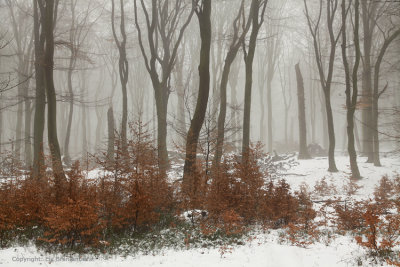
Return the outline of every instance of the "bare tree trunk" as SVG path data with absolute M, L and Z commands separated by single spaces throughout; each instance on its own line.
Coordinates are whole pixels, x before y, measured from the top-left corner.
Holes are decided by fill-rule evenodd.
M 400 36 L 400 29 L 393 32 L 385 39 L 383 44 L 378 54 L 374 69 L 374 78 L 373 99 L 373 103 L 372 107 L 373 113 L 372 121 L 373 137 L 373 149 L 374 149 L 373 153 L 374 159 L 373 157 L 374 166 L 381 166 L 380 159 L 379 135 L 379 124 L 378 126 L 379 109 L 378 102 L 381 95 L 386 91 L 388 84 L 379 92 L 379 84 L 380 68 L 382 61 L 387 49 L 393 40 Z
M 330 96 L 330 91 L 329 89 L 329 93 L 325 93 L 326 113 L 327 117 L 328 129 L 329 145 L 328 154 L 329 166 L 328 171 L 332 172 L 336 172 L 338 171 L 336 167 L 335 158 L 334 160 L 335 148 L 335 138 L 334 127 L 332 110 Z
M 183 79 L 183 70 L 184 62 L 185 50 L 183 46 L 182 52 L 183 51 L 181 56 L 177 57 L 176 68 L 176 78 L 177 86 L 176 84 L 177 91 L 177 95 L 178 101 L 177 105 L 178 123 L 178 130 L 180 134 L 186 133 L 187 132 L 186 128 L 185 103 L 185 89 L 186 85 Z M 185 136 L 184 138 L 182 134 L 182 145 L 185 144 Z
M 336 47 L 340 33 L 340 29 L 336 35 L 334 29 L 335 16 L 338 4 L 338 0 L 327 0 L 326 7 L 326 14 L 327 26 L 329 37 L 330 49 L 329 56 L 328 69 L 325 70 L 323 65 L 320 50 L 321 52 L 321 44 L 319 41 L 319 35 L 318 35 L 322 11 L 322 5 L 324 1 L 320 1 L 319 15 L 316 23 L 311 22 L 312 20 L 309 14 L 306 0 L 304 0 L 307 21 L 308 23 L 309 29 L 313 39 L 314 53 L 320 77 L 321 86 L 324 93 L 328 130 L 329 141 L 328 160 L 329 165 L 328 172 L 338 172 L 335 161 L 335 144 L 336 146 L 335 136 L 333 116 L 331 104 L 331 89 L 333 76 Z
M 96 152 L 101 146 L 101 143 L 103 127 L 104 119 L 103 121 L 103 116 L 104 112 L 100 107 L 96 107 L 95 110 L 97 122 L 96 124 L 95 139 L 95 148 Z
M 69 152 L 69 145 L 71 132 L 73 115 L 74 105 L 74 95 L 72 85 L 72 76 L 74 56 L 73 49 L 71 49 L 71 53 L 69 62 L 68 77 L 68 83 L 69 103 L 69 109 L 67 127 L 65 138 L 64 147 L 64 156 L 65 164 L 70 167 L 71 161 L 71 160 Z
M 169 7 L 169 3 L 174 1 L 162 1 L 152 0 L 149 8 L 151 12 L 148 11 L 144 1 L 139 1 L 146 19 L 148 50 L 145 48 L 142 36 L 142 31 L 138 19 L 138 9 L 137 0 L 134 1 L 135 23 L 138 34 L 139 45 L 145 64 L 146 69 L 150 76 L 153 87 L 156 102 L 158 129 L 157 139 L 158 141 L 158 164 L 161 173 L 164 177 L 169 166 L 167 139 L 167 120 L 168 102 L 171 89 L 170 84 L 171 73 L 175 63 L 178 48 L 183 37 L 183 34 L 191 19 L 194 13 L 194 9 L 192 9 L 183 24 L 178 28 L 179 22 L 182 15 L 181 11 L 184 5 L 182 0 L 175 0 L 172 9 Z M 175 42 L 173 42 L 175 32 L 178 32 Z
M 237 108 L 238 110 L 237 91 L 237 85 L 240 67 L 240 60 L 236 60 L 236 63 L 232 65 L 231 71 L 232 75 L 230 75 L 229 83 L 231 90 L 231 100 L 230 102 L 233 107 L 231 108 L 231 112 L 232 126 L 234 130 L 234 132 L 232 135 L 232 140 L 231 138 L 232 143 L 235 148 L 236 152 L 238 147 L 239 147 L 238 142 L 240 139 L 240 120 L 239 118 Z
M 307 135 L 306 126 L 305 107 L 305 103 L 304 84 L 302 75 L 300 69 L 299 64 L 298 62 L 295 66 L 297 85 L 298 100 L 298 104 L 299 130 L 299 154 L 298 158 L 301 159 L 309 159 L 311 158 L 308 152 L 307 145 Z
M 233 39 L 230 46 L 229 50 L 225 58 L 225 62 L 223 68 L 221 81 L 220 86 L 220 112 L 218 117 L 217 128 L 217 138 L 216 151 L 214 161 L 214 165 L 218 168 L 222 156 L 225 134 L 225 127 L 227 99 L 227 86 L 231 67 L 235 59 L 241 45 L 251 24 L 247 23 L 241 35 L 239 36 L 239 32 L 240 20 L 242 13 L 244 9 L 244 1 L 242 1 L 240 9 L 236 18 L 233 23 L 234 32 L 233 33 Z M 246 22 L 242 21 L 243 25 Z
M 356 146 L 358 151 L 362 151 L 362 148 L 360 140 L 359 135 L 358 125 L 356 121 L 354 121 L 354 130 L 355 136 Z
M 34 148 L 33 171 L 33 177 L 36 179 L 40 179 L 44 166 L 44 161 L 43 138 L 45 122 L 45 112 L 46 98 L 44 76 L 44 44 L 45 40 L 44 36 L 43 27 L 40 27 L 41 21 L 41 15 L 39 15 L 38 4 L 37 0 L 33 0 L 34 12 L 34 29 L 35 59 L 35 79 L 36 83 L 35 100 L 34 130 Z
M 373 116 L 372 105 L 373 107 L 372 98 L 373 98 L 372 91 L 372 81 L 371 52 L 373 32 L 375 27 L 375 18 L 374 18 L 377 5 L 375 3 L 371 3 L 371 4 L 366 1 L 361 1 L 362 12 L 363 30 L 364 34 L 363 43 L 363 53 L 364 51 L 363 60 L 362 87 L 362 121 L 362 154 L 368 157 L 367 162 L 372 163 L 373 161 L 373 133 L 372 120 Z
M 273 119 L 272 100 L 272 75 L 269 73 L 273 73 L 273 70 L 268 70 L 271 68 L 270 67 L 268 67 L 267 82 L 267 101 L 268 121 L 268 135 L 267 133 L 268 143 L 267 148 L 269 153 L 273 153 Z M 270 64 L 267 65 L 270 66 Z
M 354 9 L 355 9 L 354 26 L 354 35 L 355 55 L 356 55 L 353 69 L 352 78 L 353 91 L 351 93 L 351 87 L 350 70 L 347 58 L 346 51 L 347 44 L 346 37 L 346 0 L 342 0 L 342 55 L 345 72 L 346 92 L 347 124 L 348 147 L 348 151 L 350 159 L 350 165 L 352 174 L 352 178 L 357 179 L 361 178 L 361 177 L 357 163 L 357 154 L 355 149 L 354 130 L 354 114 L 356 109 L 358 93 L 358 69 L 360 61 L 359 29 L 359 0 L 355 0 L 355 4 Z
M 248 50 L 246 53 L 245 44 L 243 43 L 244 47 L 244 51 L 245 71 L 246 75 L 245 82 L 245 96 L 244 105 L 243 128 L 242 153 L 241 155 L 245 157 L 244 161 L 247 161 L 246 154 L 247 156 L 250 144 L 250 128 L 251 106 L 252 79 L 253 71 L 253 63 L 255 52 L 258 33 L 261 26 L 264 20 L 264 16 L 267 3 L 267 1 L 262 2 L 258 0 L 253 0 L 251 6 L 251 17 L 249 18 L 252 22 L 252 28 L 249 43 Z M 261 8 L 261 14 L 259 13 Z
M 62 164 L 59 144 L 57 136 L 56 97 L 56 95 L 53 76 L 54 62 L 53 58 L 54 56 L 54 36 L 53 34 L 55 22 L 55 17 L 54 15 L 58 7 L 58 2 L 55 3 L 51 0 L 46 0 L 45 15 L 43 22 L 43 27 L 45 34 L 45 39 L 46 43 L 44 57 L 44 65 L 45 63 L 44 72 L 45 84 L 48 106 L 48 136 L 51 155 L 53 171 L 55 177 L 56 197 L 57 202 L 61 200 L 63 183 L 67 180 L 66 179 Z
M 30 101 L 28 96 L 25 96 L 25 119 L 24 123 L 25 127 L 24 126 L 25 136 L 25 154 L 25 164 L 29 169 L 32 165 L 32 157 L 31 128 L 31 101 Z
M 124 0 L 120 0 L 120 32 L 122 37 L 121 41 L 117 36 L 114 24 L 115 24 L 115 11 L 114 0 L 111 1 L 112 7 L 111 20 L 113 36 L 119 51 L 119 73 L 121 85 L 122 93 L 122 109 L 121 132 L 121 146 L 123 154 L 126 155 L 127 153 L 127 114 L 127 84 L 128 80 L 129 66 L 126 53 L 126 42 L 127 38 L 125 28 L 125 19 L 124 4 Z
M 87 159 L 88 147 L 88 143 L 87 136 L 91 136 L 88 134 L 87 127 L 87 119 L 86 106 L 84 102 L 84 98 L 86 89 L 86 81 L 87 77 L 86 76 L 86 71 L 82 71 L 81 82 L 82 80 L 81 89 L 81 104 L 82 128 L 82 157 L 83 161 L 86 161 Z
M 17 99 L 17 116 L 15 132 L 16 132 L 15 140 L 15 144 L 14 157 L 18 160 L 20 160 L 21 156 L 21 149 L 23 141 L 22 139 L 22 135 L 23 107 L 23 87 L 25 82 L 25 78 L 23 76 L 23 70 L 22 61 L 18 64 L 20 65 L 18 69 L 18 78 Z
M 315 109 L 316 111 L 315 94 L 315 84 L 312 78 L 313 72 L 313 68 L 310 72 L 310 88 L 311 86 L 310 93 L 310 116 L 311 134 L 311 143 L 315 144 L 316 142 L 315 134 L 316 126 L 316 114 Z
M 2 155 L 2 147 L 3 133 L 4 129 L 3 128 L 3 118 L 2 105 L 3 101 L 2 97 L 2 93 L 0 93 L 0 155 Z
M 211 31 L 212 28 L 211 23 L 211 0 L 201 0 L 201 7 L 197 7 L 196 12 L 199 22 L 201 42 L 199 70 L 199 89 L 196 107 L 190 125 L 187 136 L 185 164 L 184 165 L 183 181 L 187 186 L 188 192 L 192 192 L 195 193 L 196 189 L 196 181 L 193 181 L 194 177 L 198 141 L 201 128 L 203 124 L 207 108 L 210 86 L 210 63 Z
M 114 162 L 114 153 L 115 133 L 115 125 L 114 121 L 113 108 L 111 107 L 110 106 L 107 112 L 108 132 L 107 151 L 107 165 L 109 166 L 113 166 Z

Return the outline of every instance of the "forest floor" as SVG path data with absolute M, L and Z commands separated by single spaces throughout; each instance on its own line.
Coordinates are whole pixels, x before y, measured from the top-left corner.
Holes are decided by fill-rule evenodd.
M 275 230 L 258 228 L 250 231 L 239 245 L 230 245 L 218 247 L 203 248 L 177 249 L 167 248 L 155 253 L 139 253 L 135 256 L 127 255 L 77 255 L 47 254 L 42 251 L 38 251 L 35 246 L 14 246 L 10 248 L 0 250 L 0 265 L 9 267 L 16 266 L 80 266 L 84 267 L 111 266 L 117 267 L 121 266 L 208 266 L 231 266 L 299 267 L 303 266 L 308 267 L 319 266 L 323 267 L 336 266 L 390 266 L 383 262 L 376 262 L 367 255 L 367 250 L 358 245 L 353 235 L 349 234 L 338 234 L 328 223 L 319 229 L 323 234 L 311 244 L 295 245 L 287 239 L 286 229 L 279 229 Z M 393 157 L 382 158 L 382 167 L 375 167 L 371 164 L 365 163 L 366 159 L 361 157 L 358 159 L 362 179 L 356 181 L 358 189 L 355 193 L 349 194 L 349 180 L 350 172 L 348 157 L 338 156 L 336 161 L 339 172 L 335 173 L 327 173 L 328 163 L 326 158 L 318 158 L 298 161 L 298 164 L 281 173 L 281 177 L 285 179 L 291 186 L 294 191 L 304 185 L 313 193 L 314 209 L 321 209 L 326 200 L 352 201 L 373 199 L 373 193 L 381 178 L 385 175 L 392 178 L 400 174 L 400 159 Z

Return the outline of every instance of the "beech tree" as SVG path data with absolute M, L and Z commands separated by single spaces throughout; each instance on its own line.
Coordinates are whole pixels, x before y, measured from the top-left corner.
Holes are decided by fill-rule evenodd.
M 380 89 L 381 72 L 381 66 L 384 60 L 385 55 L 392 42 L 398 38 L 400 34 L 400 29 L 398 25 L 399 15 L 399 3 L 395 1 L 386 1 L 382 2 L 378 1 L 361 1 L 362 20 L 363 32 L 363 56 L 362 54 L 363 64 L 362 97 L 360 101 L 362 112 L 362 144 L 363 154 L 368 157 L 367 162 L 372 163 L 376 166 L 380 166 L 379 123 L 379 99 L 386 90 L 387 85 Z
M 199 24 L 201 41 L 200 56 L 200 61 L 198 69 L 199 73 L 199 87 L 195 111 L 191 120 L 189 129 L 187 134 L 186 145 L 186 152 L 183 176 L 183 182 L 186 186 L 189 193 L 195 193 L 196 187 L 196 181 L 192 180 L 194 179 L 197 148 L 199 136 L 204 120 L 206 113 L 210 87 L 210 54 L 212 29 L 211 24 L 211 8 L 212 10 L 211 0 L 201 0 L 197 1 L 193 0 L 194 10 L 197 16 Z
M 62 186 L 65 183 L 66 179 L 62 164 L 61 157 L 60 148 L 57 135 L 57 113 L 56 94 L 53 75 L 54 65 L 54 31 L 56 24 L 58 7 L 59 1 L 47 0 L 34 0 L 34 21 L 35 53 L 36 89 L 36 104 L 34 132 L 34 168 L 33 175 L 40 178 L 41 169 L 44 165 L 43 150 L 43 136 L 46 99 L 47 101 L 47 120 L 48 138 L 52 164 L 52 169 L 55 179 L 56 201 L 60 201 L 63 193 Z
M 12 32 L 14 37 L 13 39 L 14 49 L 16 55 L 17 61 L 17 113 L 15 133 L 16 133 L 15 140 L 14 156 L 19 160 L 21 157 L 22 144 L 24 144 L 24 159 L 25 165 L 29 168 L 31 165 L 31 139 L 30 135 L 31 131 L 31 117 L 30 113 L 31 109 L 31 103 L 29 95 L 29 89 L 32 71 L 32 66 L 31 62 L 33 53 L 33 47 L 32 28 L 28 23 L 29 19 L 25 14 L 30 11 L 32 6 L 28 3 L 18 3 L 17 1 L 7 0 L 6 4 L 8 8 L 11 19 Z
M 346 26 L 347 14 L 351 6 L 351 2 L 347 8 L 346 5 L 346 0 L 342 0 L 341 8 L 342 10 L 342 56 L 345 74 L 346 93 L 347 125 L 348 149 L 350 160 L 350 165 L 352 173 L 352 178 L 357 179 L 361 178 L 361 177 L 357 162 L 357 154 L 355 148 L 354 125 L 354 114 L 356 110 L 358 91 L 358 70 L 360 63 L 360 57 L 359 30 L 359 0 L 355 0 L 354 7 L 354 32 L 353 36 L 355 51 L 355 58 L 351 78 L 349 73 L 351 72 L 347 56 L 347 37 Z
M 243 49 L 246 74 L 245 83 L 244 115 L 243 116 L 243 128 L 242 151 L 242 155 L 245 156 L 248 152 L 249 147 L 250 143 L 250 128 L 251 106 L 252 79 L 253 71 L 253 63 L 257 40 L 258 33 L 264 21 L 264 16 L 268 0 L 252 0 L 251 7 L 251 31 L 249 43 L 247 48 L 244 40 L 242 43 Z
M 217 139 L 216 150 L 214 160 L 214 164 L 217 168 L 222 156 L 224 140 L 225 130 L 225 126 L 227 103 L 227 88 L 229 77 L 231 67 L 235 59 L 240 47 L 243 42 L 246 35 L 250 27 L 250 19 L 246 20 L 244 6 L 244 1 L 242 0 L 238 13 L 233 22 L 233 36 L 229 48 L 225 58 L 220 85 L 220 107 L 218 119 L 217 130 Z M 243 29 L 239 35 L 240 28 Z
M 340 36 L 341 28 L 335 33 L 334 28 L 336 14 L 338 7 L 338 0 L 327 0 L 325 4 L 326 6 L 326 25 L 329 36 L 329 52 L 328 67 L 324 66 L 322 56 L 320 38 L 321 22 L 323 6 L 325 1 L 320 0 L 319 5 L 319 10 L 317 18 L 314 20 L 312 19 L 308 9 L 307 0 L 304 0 L 305 12 L 309 30 L 311 34 L 313 43 L 315 59 L 317 64 L 321 86 L 324 94 L 325 105 L 328 129 L 329 141 L 329 149 L 328 156 L 329 166 L 328 171 L 333 172 L 338 172 L 335 161 L 335 136 L 333 116 L 331 102 L 331 90 L 334 68 L 335 57 L 337 44 Z
M 147 30 L 148 52 L 145 48 L 142 33 L 138 18 L 138 0 L 134 0 L 135 20 L 135 25 L 138 32 L 138 37 L 140 49 L 143 57 L 146 69 L 150 76 L 153 87 L 156 102 L 157 116 L 158 163 L 161 171 L 165 173 L 168 166 L 167 135 L 167 122 L 168 102 L 171 89 L 170 83 L 172 71 L 175 65 L 179 46 L 183 37 L 185 30 L 189 24 L 196 9 L 191 9 L 187 17 L 183 18 L 183 14 L 186 8 L 185 0 L 176 0 L 172 1 L 164 0 L 151 0 L 151 13 L 146 6 L 144 0 L 140 0 L 140 5 L 145 17 L 145 23 Z
M 115 0 L 110 1 L 112 5 L 111 18 L 111 22 L 113 37 L 119 52 L 119 59 L 118 63 L 122 94 L 122 110 L 121 131 L 120 135 L 121 139 L 121 147 L 123 154 L 127 154 L 127 126 L 128 122 L 127 99 L 127 88 L 129 68 L 129 64 L 127 59 L 126 48 L 127 37 L 126 33 L 125 24 L 125 19 L 124 0 L 120 0 L 120 37 L 118 36 L 115 25 Z
M 298 62 L 295 66 L 297 84 L 298 104 L 299 138 L 299 154 L 298 158 L 301 159 L 307 159 L 311 158 L 308 152 L 307 145 L 306 123 L 305 112 L 305 96 L 303 78 L 299 65 L 299 63 Z

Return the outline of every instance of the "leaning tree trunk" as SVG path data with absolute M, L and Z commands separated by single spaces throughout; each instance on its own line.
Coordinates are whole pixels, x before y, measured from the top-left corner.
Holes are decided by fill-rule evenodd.
M 187 135 L 185 164 L 184 165 L 183 182 L 189 192 L 195 194 L 196 192 L 196 182 L 194 180 L 196 157 L 198 141 L 200 133 L 204 120 L 207 108 L 210 86 L 210 53 L 212 28 L 211 25 L 211 0 L 202 0 L 202 9 L 196 12 L 199 22 L 201 42 L 199 70 L 199 88 L 197 102 L 194 114 L 193 115 Z
M 299 121 L 299 154 L 298 158 L 301 159 L 309 159 L 311 158 L 308 152 L 307 145 L 306 123 L 305 108 L 305 102 L 304 87 L 303 78 L 300 69 L 299 64 L 298 62 L 295 66 L 297 84 L 298 100 L 298 109 L 299 115 L 298 113 Z

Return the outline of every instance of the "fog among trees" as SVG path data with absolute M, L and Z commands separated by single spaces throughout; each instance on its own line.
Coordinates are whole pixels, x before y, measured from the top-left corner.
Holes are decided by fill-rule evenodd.
M 226 168 L 225 162 L 234 154 L 245 170 L 252 168 L 255 151 L 277 161 L 291 154 L 297 161 L 318 158 L 327 163 L 326 174 L 347 171 L 354 180 L 364 179 L 365 174 L 359 163 L 380 167 L 382 158 L 398 156 L 400 149 L 400 1 L 340 0 L 42 0 L 0 0 L 0 11 L 2 22 L 0 26 L 0 166 L 3 170 L 17 168 L 28 180 L 44 182 L 50 174 L 55 203 L 61 204 L 73 170 L 79 160 L 79 169 L 88 171 L 98 168 L 112 172 L 117 196 L 117 181 L 130 166 L 138 173 L 149 166 L 161 182 L 172 176 L 179 182 L 180 190 L 193 209 L 202 206 L 200 199 Z M 153 148 L 145 167 L 139 167 L 138 158 L 145 148 Z M 337 156 L 345 157 L 350 169 L 339 168 L 336 161 Z

